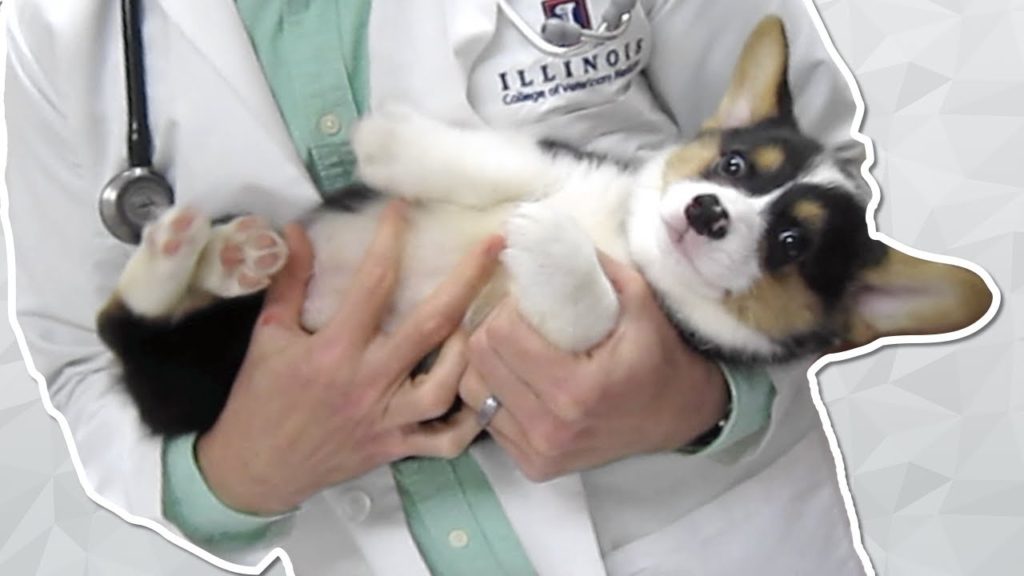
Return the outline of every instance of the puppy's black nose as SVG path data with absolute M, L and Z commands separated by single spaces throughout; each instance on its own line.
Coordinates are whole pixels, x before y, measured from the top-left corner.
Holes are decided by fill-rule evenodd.
M 685 209 L 685 214 L 688 222 L 696 233 L 714 239 L 720 239 L 725 237 L 728 231 L 729 223 L 729 214 L 716 195 L 712 194 L 703 194 L 695 197 Z

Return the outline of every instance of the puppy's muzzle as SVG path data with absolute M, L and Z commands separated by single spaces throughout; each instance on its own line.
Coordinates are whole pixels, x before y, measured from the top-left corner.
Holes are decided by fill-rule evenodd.
M 689 224 L 696 233 L 716 240 L 724 238 L 728 234 L 729 222 L 729 215 L 716 194 L 702 194 L 695 197 L 685 209 L 685 215 Z

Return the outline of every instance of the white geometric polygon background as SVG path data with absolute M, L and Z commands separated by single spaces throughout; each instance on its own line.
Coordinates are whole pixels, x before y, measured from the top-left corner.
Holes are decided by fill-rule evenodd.
M 985 267 L 1003 292 L 1003 306 L 995 320 L 983 332 L 952 344 L 891 348 L 823 370 L 819 382 L 844 454 L 867 549 L 881 575 L 1024 575 L 1024 264 L 1024 2 L 989 0 L 859 0 L 820 2 L 819 7 L 838 49 L 858 79 L 868 107 L 864 132 L 875 141 L 879 159 L 873 171 L 884 193 L 877 219 L 879 230 L 919 249 L 965 258 Z
M 816 2 L 837 47 L 857 78 L 868 106 L 864 132 L 875 141 L 878 160 L 873 171 L 884 191 L 878 218 L 878 230 L 917 249 L 969 259 L 987 269 L 1003 292 L 1003 308 L 988 328 L 975 336 L 950 344 L 891 347 L 820 371 L 819 382 L 842 448 L 867 548 L 878 573 L 885 576 L 1024 575 L 1024 0 L 823 0 Z M 35 383 L 28 377 L 11 331 L 0 312 L 0 575 L 226 575 L 148 531 L 128 524 L 89 501 L 79 485 L 58 426 L 43 411 Z M 6 263 L 0 255 L 0 308 L 7 310 Z M 283 567 L 275 565 L 266 574 L 284 575 Z

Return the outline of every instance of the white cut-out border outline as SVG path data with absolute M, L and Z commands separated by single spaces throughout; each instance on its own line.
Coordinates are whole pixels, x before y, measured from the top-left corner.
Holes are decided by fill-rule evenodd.
M 850 136 L 866 148 L 866 157 L 860 172 L 873 193 L 866 210 L 866 221 L 871 238 L 918 258 L 962 267 L 979 274 L 993 294 L 993 301 L 988 311 L 976 323 L 957 331 L 938 335 L 885 337 L 853 350 L 824 356 L 813 363 L 806 372 L 813 403 L 818 412 L 834 460 L 838 483 L 850 525 L 855 550 L 867 574 L 877 576 L 864 544 L 863 535 L 854 505 L 845 466 L 832 423 L 820 393 L 817 373 L 828 364 L 865 356 L 887 345 L 947 343 L 973 335 L 986 326 L 999 311 L 1003 295 L 989 273 L 973 262 L 914 249 L 879 232 L 874 218 L 881 200 L 880 186 L 870 171 L 875 161 L 874 143 L 861 130 L 866 111 L 866 105 L 858 83 L 850 68 L 840 55 L 813 0 L 802 0 L 828 54 L 848 85 L 857 108 L 851 125 Z M 0 184 L 0 226 L 4 234 L 8 271 L 8 318 L 30 377 L 36 381 L 45 410 L 60 426 L 80 483 L 89 498 L 128 523 L 149 528 L 166 539 L 218 568 L 245 575 L 261 575 L 279 558 L 288 576 L 296 576 L 288 553 L 281 546 L 271 549 L 257 565 L 248 566 L 229 562 L 190 542 L 156 521 L 129 513 L 97 493 L 89 484 L 67 421 L 51 402 L 45 380 L 35 367 L 22 330 L 16 316 L 16 267 L 9 213 L 10 203 L 5 178 Z M 7 150 L 6 105 L 0 102 L 0 107 L 4 112 L 2 141 L 2 151 Z M 0 1 L 0 27 L 6 32 L 7 14 Z M 6 37 L 0 39 L 0 55 L 6 57 Z M 6 156 L 0 163 L 6 175 Z

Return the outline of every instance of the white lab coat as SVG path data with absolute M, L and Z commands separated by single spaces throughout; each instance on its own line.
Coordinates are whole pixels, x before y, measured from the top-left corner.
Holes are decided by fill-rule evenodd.
M 93 332 L 94 315 L 109 293 L 130 250 L 105 233 L 96 213 L 97 192 L 125 163 L 125 103 L 117 0 L 16 0 L 5 6 L 10 10 L 7 97 L 10 149 L 8 178 L 16 255 L 18 317 L 36 366 L 47 379 L 51 400 L 67 419 L 89 485 L 116 510 L 162 522 L 160 440 L 143 433 L 131 404 L 113 377 L 112 360 Z M 529 557 L 541 574 L 848 575 L 864 573 L 837 481 L 835 466 L 804 375 L 808 361 L 771 369 L 778 390 L 768 430 L 716 458 L 664 454 L 638 457 L 543 484 L 529 483 L 493 442 L 480 442 L 471 449 L 492 484 Z M 608 83 L 536 105 L 501 103 L 505 81 L 541 82 L 540 57 L 498 12 L 494 0 L 376 1 L 370 29 L 373 104 L 397 100 L 452 122 L 528 126 L 537 132 L 621 153 L 648 148 L 693 131 L 715 106 L 747 32 L 768 11 L 784 15 L 794 52 L 792 79 L 799 118 L 812 134 L 832 140 L 848 136 L 854 107 L 849 89 L 827 54 L 803 0 L 644 0 L 632 34 L 644 38 L 648 77 Z M 178 200 L 214 214 L 249 209 L 285 223 L 317 204 L 319 197 L 295 151 L 231 0 L 148 0 L 143 3 L 150 112 L 155 138 L 155 162 L 176 188 Z M 286 548 L 299 574 L 424 574 L 428 573 L 407 530 L 391 474 L 386 467 L 316 495 L 292 519 L 285 533 L 253 550 L 232 553 L 232 559 L 253 564 L 276 543 Z M 516 1 L 524 16 L 539 24 L 539 0 Z M 607 0 L 591 0 L 593 16 L 598 18 Z

